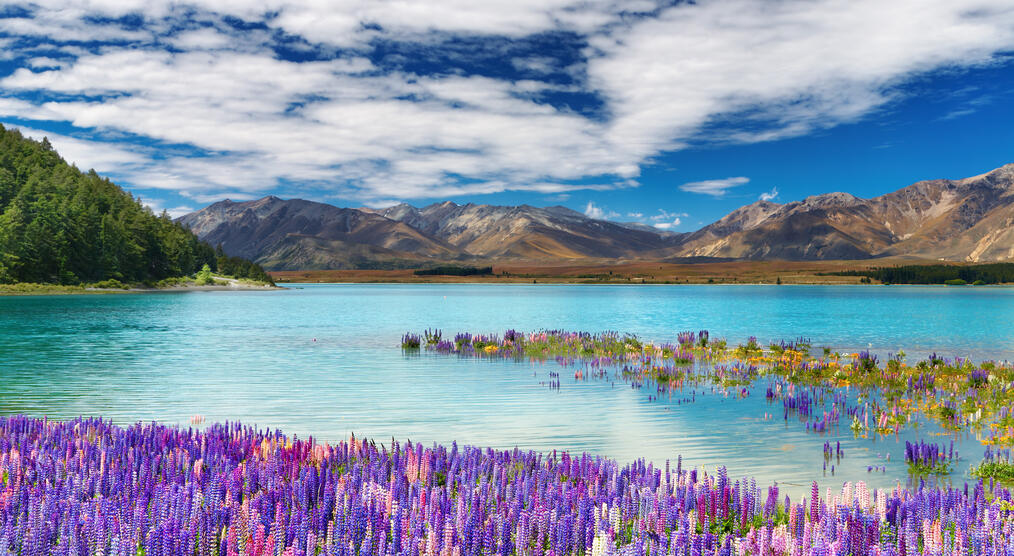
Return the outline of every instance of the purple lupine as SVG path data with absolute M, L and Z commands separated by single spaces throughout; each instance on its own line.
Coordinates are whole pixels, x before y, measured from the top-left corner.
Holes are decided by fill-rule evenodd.
M 556 554 L 583 553 L 595 547 L 663 553 L 689 548 L 692 554 L 729 554 L 734 546 L 745 553 L 912 554 L 925 549 L 934 553 L 1004 553 L 1014 518 L 1006 509 L 1012 498 L 1009 490 L 981 482 L 964 490 L 947 487 L 868 492 L 861 483 L 843 486 L 841 493 L 822 501 L 815 482 L 807 506 L 779 496 L 778 488 L 759 489 L 753 480 L 731 481 L 723 468 L 714 476 L 679 464 L 658 469 L 642 460 L 626 465 L 586 454 L 524 452 L 393 443 L 386 448 L 354 438 L 332 446 L 230 423 L 198 431 L 152 424 L 117 427 L 96 418 L 57 423 L 22 417 L 0 418 L 0 549 L 22 554 L 79 552 L 144 553 L 300 554 L 449 553 L 526 553 L 547 546 Z M 715 533 L 712 524 L 733 523 L 732 529 Z
M 949 451 L 946 446 L 920 441 L 916 442 L 906 441 L 905 452 L 905 460 L 913 471 L 918 472 L 943 473 L 948 472 L 956 456 L 952 440 Z

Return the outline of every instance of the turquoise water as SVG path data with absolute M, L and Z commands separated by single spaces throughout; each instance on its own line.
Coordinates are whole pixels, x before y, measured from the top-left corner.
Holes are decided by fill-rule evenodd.
M 403 354 L 398 347 L 401 334 L 435 326 L 450 334 L 458 331 L 493 332 L 547 328 L 631 332 L 649 340 L 673 340 L 677 331 L 705 329 L 735 345 L 754 334 L 763 342 L 807 336 L 819 345 L 848 352 L 867 347 L 884 354 L 903 349 L 912 357 L 931 353 L 986 359 L 1014 359 L 1014 289 L 998 288 L 810 286 L 319 285 L 274 292 L 209 292 L 0 298 L 0 414 L 24 413 L 59 418 L 100 414 L 120 423 L 148 420 L 187 424 L 198 414 L 210 421 L 236 420 L 333 442 L 350 434 L 375 438 L 522 448 L 588 451 L 624 460 L 642 457 L 661 463 L 682 454 L 686 465 L 726 465 L 734 476 L 748 475 L 793 486 L 823 477 L 822 442 L 841 439 L 847 455 L 830 481 L 861 480 L 886 487 L 906 478 L 901 456 L 905 438 L 935 440 L 930 426 L 882 441 L 855 440 L 847 428 L 825 436 L 808 433 L 796 420 L 783 421 L 781 405 L 768 406 L 761 385 L 745 400 L 690 389 L 661 401 L 647 401 L 655 390 L 635 389 L 619 381 L 580 381 L 554 363 L 508 362 Z M 965 469 L 982 455 L 974 438 L 957 438 Z M 546 387 L 550 372 L 561 372 L 561 388 Z M 867 474 L 867 465 L 886 465 L 887 473 Z

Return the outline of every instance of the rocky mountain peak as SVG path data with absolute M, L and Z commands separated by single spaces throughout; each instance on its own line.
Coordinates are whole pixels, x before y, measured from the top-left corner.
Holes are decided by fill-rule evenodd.
M 1014 257 L 1014 163 L 977 176 L 958 180 L 925 180 L 871 199 L 863 199 L 844 192 L 825 193 L 782 204 L 762 200 L 740 207 L 719 220 L 691 234 L 668 233 L 643 225 L 595 220 L 567 207 L 504 206 L 444 201 L 418 208 L 405 202 L 385 209 L 347 209 L 301 200 L 283 200 L 273 196 L 246 202 L 221 201 L 180 219 L 202 238 L 215 244 L 221 241 L 229 253 L 248 256 L 270 268 L 348 268 L 406 266 L 454 261 L 488 262 L 507 260 L 543 261 L 635 259 L 654 260 L 701 256 L 740 259 L 853 259 L 905 255 L 952 260 L 1006 260 Z
M 801 206 L 807 209 L 814 208 L 843 208 L 854 207 L 863 203 L 864 200 L 845 192 L 833 192 L 824 194 L 809 196 L 799 203 Z

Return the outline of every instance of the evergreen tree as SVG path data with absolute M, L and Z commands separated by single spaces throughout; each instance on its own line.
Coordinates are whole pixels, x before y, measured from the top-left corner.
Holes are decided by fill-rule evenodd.
M 188 229 L 172 220 L 166 212 L 156 215 L 140 201 L 94 171 L 82 172 L 59 157 L 47 139 L 36 141 L 24 137 L 16 130 L 9 130 L 0 125 L 0 283 L 26 282 L 73 284 L 114 279 L 126 282 L 150 282 L 170 277 L 192 275 L 205 266 L 216 271 L 223 262 L 236 270 L 233 274 L 240 277 L 271 281 L 261 267 L 243 259 L 226 256 L 200 240 Z

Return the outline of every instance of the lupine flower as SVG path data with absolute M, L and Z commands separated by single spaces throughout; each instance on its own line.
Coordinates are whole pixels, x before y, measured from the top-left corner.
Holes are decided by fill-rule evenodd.
M 956 457 L 953 447 L 953 440 L 949 450 L 944 446 L 932 443 L 927 443 L 921 440 L 917 442 L 906 441 L 905 454 L 905 459 L 913 473 L 921 474 L 926 473 L 944 474 L 950 471 L 952 463 Z
M 816 481 L 808 498 L 796 502 L 779 496 L 778 487 L 758 488 L 754 479 L 732 480 L 722 467 L 713 475 L 678 464 L 658 469 L 643 459 L 621 467 L 615 461 L 586 454 L 524 452 L 394 443 L 385 447 L 353 437 L 335 445 L 288 438 L 277 431 L 259 431 L 236 423 L 216 424 L 203 431 L 153 424 L 118 427 L 97 418 L 58 422 L 17 416 L 0 419 L 0 554 L 293 554 L 704 554 L 1006 554 L 1014 521 L 1009 490 L 982 482 L 962 488 L 926 487 L 870 492 L 863 483 L 845 483 L 839 492 L 822 493 Z

